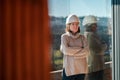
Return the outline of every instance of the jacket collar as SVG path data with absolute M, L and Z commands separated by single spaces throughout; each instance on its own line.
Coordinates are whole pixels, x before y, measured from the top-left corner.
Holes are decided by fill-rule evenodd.
M 78 38 L 80 35 L 80 33 L 76 33 L 74 36 L 71 32 L 67 32 L 67 34 L 73 38 Z

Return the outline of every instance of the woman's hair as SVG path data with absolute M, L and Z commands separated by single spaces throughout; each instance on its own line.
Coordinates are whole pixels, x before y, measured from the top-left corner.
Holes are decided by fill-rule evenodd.
M 66 25 L 65 32 L 72 32 L 70 29 L 70 25 L 71 23 L 67 24 Z M 77 32 L 75 33 L 80 33 L 80 27 L 79 27 Z
M 92 32 L 92 26 L 97 23 L 91 23 L 93 24 L 90 23 L 84 26 L 85 27 L 85 31 L 90 32 Z

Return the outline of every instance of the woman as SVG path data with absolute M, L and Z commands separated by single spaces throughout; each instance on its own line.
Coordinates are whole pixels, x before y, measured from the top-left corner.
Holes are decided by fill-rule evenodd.
M 85 75 L 88 71 L 87 57 L 89 53 L 88 45 L 87 42 L 86 38 L 82 35 L 80 33 L 80 28 L 79 26 L 80 22 L 79 18 L 76 15 L 72 14 L 74 15 L 69 15 L 66 20 L 66 33 L 65 33 L 61 35 L 61 49 L 60 49 L 63 54 L 64 54 L 63 63 L 63 78 L 61 79 L 66 80 L 84 80 L 85 76 Z
M 91 80 L 104 80 L 104 51 L 106 50 L 107 46 L 103 40 L 102 41 L 100 37 L 97 33 L 97 26 L 98 28 L 97 23 L 97 18 L 95 16 L 89 15 L 90 16 L 86 16 L 83 20 L 83 26 L 84 26 L 86 30 L 85 33 L 86 38 L 87 36 L 88 45 L 89 43 L 90 54 L 88 58 L 89 70 L 89 74 L 88 79 Z

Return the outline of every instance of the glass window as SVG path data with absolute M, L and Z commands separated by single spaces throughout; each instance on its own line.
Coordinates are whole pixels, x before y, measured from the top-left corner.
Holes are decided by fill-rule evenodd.
M 50 23 L 52 32 L 53 40 L 51 56 L 51 60 L 52 68 L 53 71 L 60 70 L 62 69 L 63 63 L 63 55 L 60 51 L 60 43 L 61 33 L 62 35 L 65 31 L 65 23 L 66 17 L 70 14 L 76 14 L 78 16 L 82 23 L 84 17 L 89 15 L 93 15 L 97 17 L 98 22 L 97 23 L 99 27 L 98 28 L 98 32 L 101 38 L 106 42 L 107 46 L 107 48 L 105 52 L 104 51 L 105 69 L 105 75 L 109 73 L 110 77 L 106 76 L 105 78 L 107 78 L 104 80 L 111 80 L 111 65 L 112 57 L 111 58 L 112 50 L 112 44 L 111 40 L 112 36 L 111 28 L 112 30 L 111 17 L 111 0 L 79 0 L 48 0 L 49 2 L 49 9 Z M 81 34 L 84 34 L 85 30 L 85 28 L 80 23 Z M 110 79 L 108 79 L 109 77 Z

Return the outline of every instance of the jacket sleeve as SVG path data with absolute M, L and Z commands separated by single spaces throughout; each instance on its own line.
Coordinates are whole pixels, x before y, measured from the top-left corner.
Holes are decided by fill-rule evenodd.
M 88 43 L 87 39 L 83 36 L 83 40 L 84 48 L 79 52 L 74 55 L 76 57 L 82 58 L 87 57 L 90 53 Z
M 88 37 L 89 48 L 96 53 L 101 53 L 101 52 L 105 51 L 107 47 L 106 44 L 103 44 L 100 39 L 95 37 L 93 34 L 89 34 Z M 98 54 L 98 55 L 99 55 L 100 54 Z
M 61 38 L 61 42 L 60 51 L 65 55 L 73 56 L 81 51 L 83 49 L 80 47 L 69 47 L 68 42 L 69 42 L 66 36 L 67 35 L 62 35 Z

